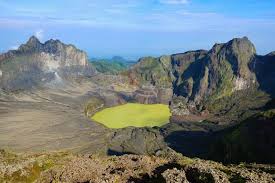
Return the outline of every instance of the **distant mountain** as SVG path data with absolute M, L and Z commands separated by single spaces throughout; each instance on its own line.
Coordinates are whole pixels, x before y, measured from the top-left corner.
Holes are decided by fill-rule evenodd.
M 93 75 L 96 71 L 89 63 L 87 55 L 85 52 L 78 49 L 74 46 L 65 44 L 58 40 L 51 40 L 41 43 L 36 37 L 32 36 L 27 42 L 28 43 L 22 45 L 16 50 L 9 51 L 6 53 L 0 55 L 0 86 L 3 88 L 12 90 L 17 89 L 27 88 L 45 83 L 52 82 L 59 82 L 63 79 L 80 75 L 86 76 L 87 75 Z
M 123 71 L 126 71 L 128 68 L 129 67 L 125 64 L 127 63 L 115 61 L 108 61 L 102 60 L 100 61 L 91 61 L 91 64 L 98 72 L 108 74 L 117 74 Z
M 125 64 L 129 66 L 130 66 L 136 63 L 136 61 L 124 58 L 125 57 L 118 56 L 114 56 L 111 58 L 91 58 L 88 60 L 93 61 L 99 61 L 114 62 L 120 62 Z
M 135 63 L 134 61 L 128 60 L 120 56 L 115 56 L 110 59 L 106 58 L 107 59 L 102 58 L 104 59 L 93 58 L 89 59 L 90 62 L 98 72 L 108 74 L 117 74 L 123 71 L 126 71 L 131 65 Z
M 110 59 L 113 61 L 122 62 L 128 62 L 130 61 L 120 56 L 114 56 Z

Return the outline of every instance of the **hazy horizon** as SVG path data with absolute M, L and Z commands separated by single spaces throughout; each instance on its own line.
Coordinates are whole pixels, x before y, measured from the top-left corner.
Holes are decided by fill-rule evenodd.
M 66 43 L 70 43 L 87 52 L 89 57 L 106 58 L 110 58 L 117 55 L 130 59 L 136 59 L 145 56 L 156 56 L 183 52 L 191 50 L 204 49 L 208 50 L 216 43 L 226 42 L 236 37 L 242 37 L 246 36 L 255 44 L 258 54 L 263 55 L 275 50 L 275 44 L 272 38 L 275 33 L 275 16 L 274 12 L 275 6 L 274 0 L 268 1 L 258 1 L 254 0 L 238 1 L 236 0 L 230 1 L 173 0 L 119 0 L 115 2 L 107 0 L 96 0 L 92 2 L 87 0 L 74 1 L 70 0 L 66 1 L 62 0 L 57 2 L 52 0 L 44 2 L 38 2 L 33 0 L 23 1 L 16 0 L 11 2 L 7 0 L 0 0 L 1 13 L 0 14 L 0 30 L 3 36 L 1 40 L 0 47 L 1 52 L 16 48 L 21 44 L 27 41 L 30 36 L 35 35 L 43 42 L 51 38 L 60 40 Z

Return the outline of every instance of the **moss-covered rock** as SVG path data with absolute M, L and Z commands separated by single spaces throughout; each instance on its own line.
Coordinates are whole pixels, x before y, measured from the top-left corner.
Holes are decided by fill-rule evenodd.
M 127 74 L 131 80 L 131 83 L 139 85 L 152 85 L 162 87 L 171 87 L 173 78 L 171 67 L 171 60 L 170 56 L 164 56 L 159 58 L 149 57 L 141 58 L 136 65 L 133 66 L 127 73 Z
M 16 182 L 29 183 L 33 182 L 38 179 L 41 175 L 41 173 L 46 171 L 54 167 L 60 166 L 69 158 L 69 154 L 64 152 L 47 153 L 41 154 L 18 155 L 11 152 L 9 152 L 5 150 L 1 150 L 0 153 L 0 182 Z

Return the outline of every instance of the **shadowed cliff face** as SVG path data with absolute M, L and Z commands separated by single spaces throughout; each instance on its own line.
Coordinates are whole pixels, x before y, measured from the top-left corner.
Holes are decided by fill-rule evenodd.
M 271 163 L 275 163 L 275 156 L 274 158 L 275 150 L 275 133 L 274 135 L 275 125 L 274 121 L 275 119 L 275 109 L 271 109 L 259 113 L 247 119 L 240 124 L 230 129 L 228 129 L 222 132 L 218 133 L 216 143 L 212 143 L 212 149 L 209 154 L 211 155 L 210 158 L 215 160 L 222 161 L 228 163 L 250 162 Z
M 44 83 L 48 83 L 52 81 L 60 84 L 64 78 L 80 75 L 88 76 L 94 74 L 95 70 L 89 65 L 86 53 L 76 48 L 72 45 L 68 45 L 64 44 L 58 40 L 51 40 L 47 41 L 43 44 L 34 36 L 29 39 L 27 43 L 20 46 L 17 50 L 13 50 L 6 53 L 0 55 L 0 83 L 2 88 L 14 90 L 27 88 L 38 85 Z
M 261 90 L 265 91 L 273 97 L 275 96 L 275 56 L 275 52 L 273 52 L 269 54 L 264 56 L 257 56 L 253 63 L 251 65 L 251 69 L 252 67 L 256 75 L 258 82 L 259 80 L 260 88 Z

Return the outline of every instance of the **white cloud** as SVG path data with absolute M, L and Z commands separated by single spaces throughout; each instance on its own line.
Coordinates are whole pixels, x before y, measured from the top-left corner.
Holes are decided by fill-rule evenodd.
M 43 40 L 44 36 L 44 31 L 41 29 L 40 29 L 35 32 L 35 36 L 40 40 Z
M 11 46 L 10 49 L 13 50 L 17 50 L 19 47 L 19 45 L 13 45 L 15 46 Z
M 182 4 L 188 4 L 189 2 L 189 0 L 160 0 L 160 3 L 165 4 L 177 5 Z

